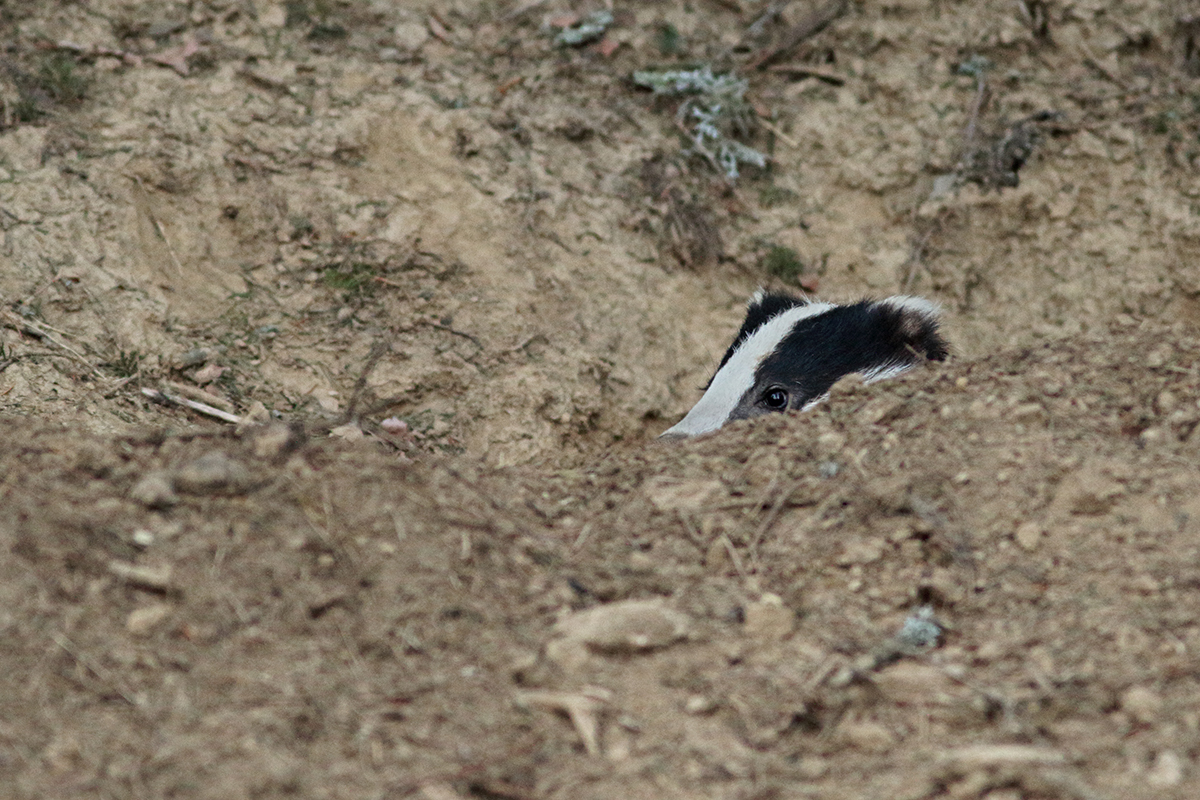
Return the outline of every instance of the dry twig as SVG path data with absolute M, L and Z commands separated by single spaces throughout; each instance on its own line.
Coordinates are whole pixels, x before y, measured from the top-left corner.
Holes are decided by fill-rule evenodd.
M 238 424 L 242 423 L 242 417 L 227 412 L 209 405 L 165 392 L 150 388 L 142 388 L 142 394 L 151 399 L 161 402 L 168 402 L 183 406 L 202 414 L 216 418 L 229 423 Z
M 581 739 L 588 754 L 594 756 L 601 755 L 598 714 L 612 697 L 612 691 L 597 687 L 588 687 L 580 692 L 527 691 L 518 693 L 517 698 L 519 704 L 546 707 L 566 713 Z
M 767 72 L 797 75 L 803 77 L 811 77 L 835 86 L 842 86 L 847 82 L 845 77 L 830 70 L 809 65 L 797 64 L 778 64 L 767 67 Z
M 4 309 L 0 311 L 0 323 L 19 333 L 30 335 L 42 340 L 59 349 L 98 377 L 103 375 L 99 369 L 81 353 L 65 343 L 56 338 L 56 336 L 67 336 L 65 332 L 56 329 L 43 322 L 22 317 L 11 311 Z
M 117 680 L 97 663 L 80 652 L 66 636 L 55 632 L 52 636 L 52 640 L 80 666 L 108 685 L 113 692 L 130 705 L 136 707 L 138 704 L 132 694 L 123 688 Z
M 844 14 L 848 8 L 848 0 L 831 0 L 824 5 L 816 9 L 805 17 L 786 34 L 778 45 L 764 49 L 754 56 L 747 66 L 753 69 L 762 69 L 790 52 L 801 43 L 824 30 L 830 24 Z
M 759 124 L 781 141 L 794 149 L 801 149 L 800 143 L 783 132 L 775 125 L 764 118 L 760 117 Z
M 162 224 L 153 213 L 149 210 L 150 200 L 149 195 L 145 188 L 141 178 L 135 175 L 127 175 L 138 187 L 147 203 L 147 213 L 156 231 L 164 243 L 167 249 L 177 273 L 181 276 L 183 273 L 182 266 L 170 241 Z

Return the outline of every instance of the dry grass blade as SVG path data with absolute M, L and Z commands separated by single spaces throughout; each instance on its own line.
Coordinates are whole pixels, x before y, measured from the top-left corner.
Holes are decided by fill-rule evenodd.
M 132 694 L 120 686 L 116 680 L 111 675 L 92 659 L 86 656 L 65 636 L 55 632 L 52 636 L 53 641 L 75 661 L 78 665 L 92 674 L 101 681 L 108 685 L 109 690 L 113 692 L 130 705 L 136 707 L 138 704 Z

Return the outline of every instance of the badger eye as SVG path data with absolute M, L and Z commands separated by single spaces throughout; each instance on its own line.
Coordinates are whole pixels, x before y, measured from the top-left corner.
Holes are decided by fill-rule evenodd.
M 783 410 L 787 407 L 788 401 L 788 394 L 783 388 L 774 387 L 766 391 L 762 397 L 762 402 L 765 407 L 774 410 Z

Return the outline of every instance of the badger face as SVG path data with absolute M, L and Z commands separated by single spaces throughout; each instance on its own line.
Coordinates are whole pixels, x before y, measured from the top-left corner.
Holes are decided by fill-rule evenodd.
M 824 398 L 832 384 L 845 375 L 860 374 L 869 382 L 897 375 L 926 360 L 944 360 L 949 349 L 938 331 L 938 306 L 922 298 L 903 296 L 844 305 L 809 301 L 784 294 L 767 294 L 759 291 L 750 302 L 746 318 L 701 399 L 681 421 L 663 434 L 661 438 L 677 438 L 708 433 L 731 421 L 792 409 L 806 410 Z

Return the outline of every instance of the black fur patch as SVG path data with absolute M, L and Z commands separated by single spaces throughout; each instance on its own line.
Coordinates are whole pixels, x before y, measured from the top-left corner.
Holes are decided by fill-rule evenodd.
M 768 293 L 748 307 L 747 315 L 737 335 L 718 366 L 717 371 L 724 366 L 740 344 L 764 324 L 779 313 L 798 306 L 807 305 L 810 301 L 790 295 L 781 293 Z
M 939 333 L 937 319 L 920 311 L 875 301 L 861 301 L 850 305 L 841 306 L 798 322 L 756 371 L 756 385 L 773 384 L 792 388 L 794 407 L 800 407 L 825 393 L 841 377 L 874 369 L 916 364 L 925 359 L 941 361 L 948 355 L 948 345 Z

